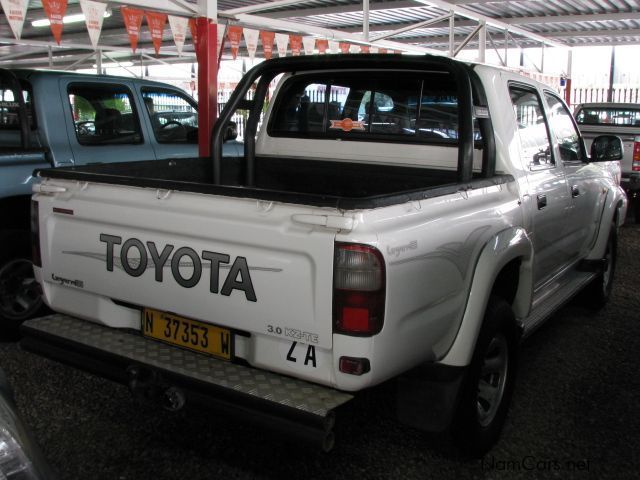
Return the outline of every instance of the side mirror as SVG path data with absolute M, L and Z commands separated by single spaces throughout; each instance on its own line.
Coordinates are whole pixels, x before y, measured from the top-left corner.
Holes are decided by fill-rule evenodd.
M 622 142 L 619 137 L 611 135 L 602 135 L 595 138 L 591 146 L 591 161 L 597 162 L 600 161 L 609 161 L 622 160 L 624 151 Z
M 236 122 L 230 121 L 227 125 L 225 132 L 223 136 L 223 142 L 225 142 L 229 140 L 234 140 L 236 139 L 238 135 L 237 126 Z

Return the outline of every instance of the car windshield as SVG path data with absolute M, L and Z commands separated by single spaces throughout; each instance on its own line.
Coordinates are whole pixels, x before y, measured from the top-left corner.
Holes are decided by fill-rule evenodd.
M 636 126 L 640 127 L 640 108 L 618 107 L 582 107 L 576 115 L 577 124 L 586 125 L 602 125 L 625 126 Z

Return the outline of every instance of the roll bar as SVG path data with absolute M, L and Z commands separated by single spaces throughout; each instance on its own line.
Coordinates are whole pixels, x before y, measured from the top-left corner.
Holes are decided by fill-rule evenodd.
M 253 186 L 255 167 L 255 134 L 268 86 L 275 76 L 282 73 L 321 70 L 396 70 L 427 71 L 436 68 L 451 73 L 454 77 L 457 85 L 459 142 L 458 157 L 458 183 L 467 183 L 472 179 L 474 144 L 473 120 L 474 112 L 474 98 L 473 91 L 483 88 L 476 78 L 472 89 L 472 69 L 464 63 L 445 57 L 428 55 L 420 56 L 410 56 L 382 54 L 343 54 L 339 55 L 321 55 L 279 58 L 266 61 L 256 66 L 244 75 L 220 115 L 214 126 L 212 135 L 213 179 L 215 184 L 219 185 L 221 181 L 222 155 L 223 136 L 227 125 L 236 109 L 246 104 L 245 96 L 254 83 L 260 79 L 250 111 L 245 139 L 246 186 Z M 491 129 L 491 132 L 482 131 L 490 136 L 490 145 L 494 146 L 492 128 L 490 122 L 483 122 L 483 130 Z M 494 170 L 495 166 L 483 165 L 483 174 L 488 174 L 490 170 Z M 487 151 L 483 157 L 483 164 L 493 160 L 488 160 Z M 480 97 L 484 99 L 483 91 Z

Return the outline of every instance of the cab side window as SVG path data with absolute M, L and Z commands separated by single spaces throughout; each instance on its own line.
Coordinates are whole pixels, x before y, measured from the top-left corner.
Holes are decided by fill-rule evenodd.
M 73 84 L 68 87 L 68 96 L 78 141 L 81 145 L 134 144 L 142 143 L 142 135 L 139 121 L 131 93 L 125 86 L 119 85 L 95 84 Z
M 513 85 L 509 90 L 518 127 L 523 165 L 533 168 L 551 168 L 555 166 L 547 127 L 540 98 L 535 91 Z
M 574 124 L 570 113 L 560 99 L 550 93 L 545 93 L 545 98 L 549 108 L 549 121 L 551 130 L 555 139 L 558 143 L 560 155 L 562 161 L 572 161 L 581 160 L 581 152 L 579 136 L 578 132 Z
M 198 117 L 196 104 L 177 92 L 168 90 L 145 87 L 141 90 L 143 99 L 156 139 L 160 143 L 197 143 Z

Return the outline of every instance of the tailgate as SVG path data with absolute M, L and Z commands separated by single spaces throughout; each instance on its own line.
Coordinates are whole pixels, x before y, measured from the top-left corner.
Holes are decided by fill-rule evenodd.
M 33 196 L 40 202 L 42 273 L 47 299 L 55 310 L 70 311 L 61 302 L 69 298 L 68 289 L 78 290 L 78 298 L 93 294 L 122 303 L 151 308 L 245 332 L 265 334 L 283 338 L 292 329 L 314 336 L 315 344 L 324 348 L 331 348 L 333 255 L 335 231 L 296 223 L 291 218 L 298 214 L 310 215 L 314 209 L 301 205 L 277 204 L 255 200 L 123 186 L 116 186 L 55 180 L 60 192 Z M 118 320 L 86 312 L 86 316 L 112 326 L 123 326 Z

